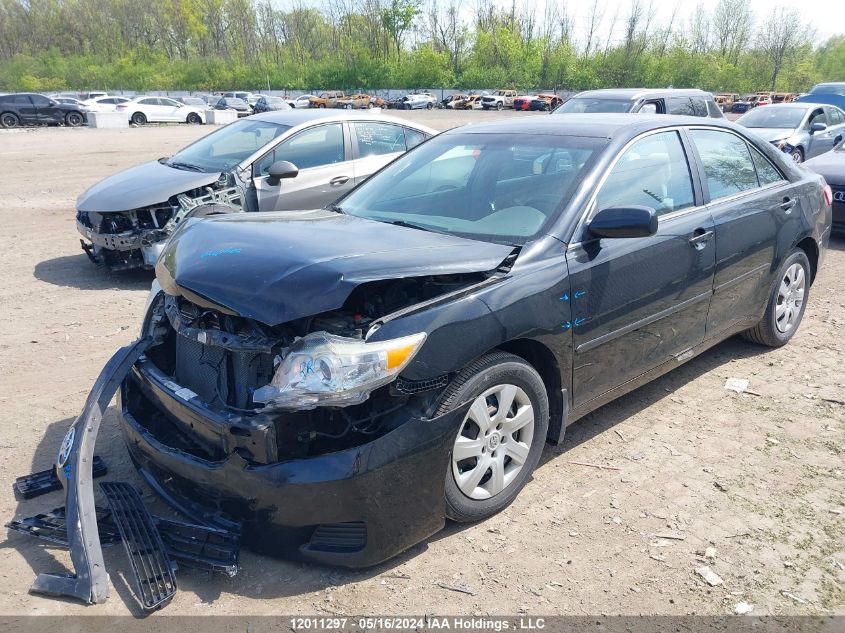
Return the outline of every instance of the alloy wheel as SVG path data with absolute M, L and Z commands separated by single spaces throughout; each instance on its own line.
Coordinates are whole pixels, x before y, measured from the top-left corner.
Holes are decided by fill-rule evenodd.
M 71 127 L 76 127 L 82 124 L 83 120 L 82 116 L 78 113 L 74 112 L 70 112 L 66 117 L 66 124 Z
M 792 152 L 791 156 L 792 160 L 796 163 L 802 163 L 803 161 L 803 154 L 800 149 L 796 149 Z
M 0 125 L 5 128 L 13 128 L 17 126 L 19 121 L 17 116 L 8 112 L 7 114 L 3 114 L 0 118 Z
M 788 267 L 779 285 L 775 315 L 775 324 L 778 330 L 783 333 L 790 332 L 797 324 L 801 317 L 801 309 L 803 304 L 806 287 L 806 276 L 804 268 L 801 264 L 795 263 Z
M 468 497 L 475 500 L 488 499 L 502 492 L 512 484 L 528 459 L 533 440 L 535 427 L 535 413 L 529 397 L 522 388 L 511 384 L 501 384 L 488 389 L 474 400 L 463 422 L 452 451 L 452 472 L 459 490 Z

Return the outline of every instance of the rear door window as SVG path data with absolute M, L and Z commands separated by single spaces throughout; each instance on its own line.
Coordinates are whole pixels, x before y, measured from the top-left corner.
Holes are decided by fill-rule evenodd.
M 691 99 L 688 97 L 668 97 L 665 99 L 666 105 L 667 113 L 675 115 L 696 116 Z
M 405 151 L 406 147 L 405 135 L 402 127 L 398 125 L 376 122 L 366 121 L 353 123 L 357 139 L 358 150 L 360 157 L 389 154 Z
M 704 117 L 708 116 L 707 104 L 704 98 L 698 97 L 692 97 L 690 99 L 694 116 Z
M 690 135 L 701 158 L 710 195 L 711 200 L 715 200 L 758 188 L 757 172 L 746 142 L 732 133 L 715 130 L 691 129 Z
M 757 172 L 758 180 L 760 187 L 778 182 L 784 179 L 783 176 L 775 166 L 758 150 L 752 146 L 749 146 L 753 162 Z

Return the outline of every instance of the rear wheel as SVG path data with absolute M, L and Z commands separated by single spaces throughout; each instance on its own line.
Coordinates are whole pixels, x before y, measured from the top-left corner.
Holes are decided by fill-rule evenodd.
M 16 127 L 20 124 L 20 120 L 18 116 L 13 113 L 3 113 L 0 117 L 0 125 L 4 128 L 12 128 Z
M 186 121 L 189 124 L 201 124 L 202 120 L 198 113 L 193 112 L 188 114 Z
M 318 105 L 318 108 L 325 108 L 326 106 L 326 104 L 322 103 Z
M 501 352 L 493 352 L 478 359 L 459 373 L 443 394 L 437 414 L 442 414 L 466 402 L 472 403 L 458 428 L 446 477 L 445 495 L 447 517 L 458 522 L 476 521 L 493 515 L 511 503 L 529 479 L 540 458 L 548 427 L 549 412 L 547 395 L 542 380 L 533 367 L 517 356 Z
M 65 120 L 65 124 L 70 127 L 76 127 L 80 126 L 83 122 L 83 116 L 78 112 L 71 112 L 66 115 Z
M 374 106 L 372 102 L 368 102 L 367 105 L 367 109 L 372 109 Z
M 147 118 L 144 113 L 140 112 L 135 112 L 131 117 L 131 122 L 136 125 L 143 125 L 147 123 Z
M 811 278 L 811 271 L 809 261 L 804 251 L 797 248 L 786 258 L 777 274 L 763 318 L 756 326 L 742 333 L 743 338 L 758 344 L 770 347 L 779 347 L 785 345 L 793 336 L 801 323 L 806 306 Z

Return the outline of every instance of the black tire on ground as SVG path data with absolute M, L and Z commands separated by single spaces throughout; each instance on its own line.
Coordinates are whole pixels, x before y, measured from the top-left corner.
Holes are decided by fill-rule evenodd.
M 433 105 L 430 101 L 426 106 L 426 109 L 430 110 L 433 109 Z
M 374 106 L 372 102 L 368 102 L 367 105 L 367 109 L 372 109 Z
M 804 251 L 796 248 L 783 262 L 776 275 L 769 297 L 768 303 L 763 317 L 758 324 L 740 334 L 743 338 L 754 343 L 770 347 L 780 347 L 786 344 L 794 335 L 801 323 L 809 296 L 811 277 L 811 270 L 809 261 Z M 788 332 L 782 332 L 777 326 L 777 318 L 776 314 L 779 303 L 779 289 L 789 268 L 798 263 L 803 269 L 804 277 L 804 289 L 802 303 L 795 323 Z
M 77 127 L 83 124 L 84 119 L 81 113 L 77 112 L 69 112 L 65 117 L 65 124 L 70 127 Z
M 501 102 L 497 102 L 496 107 L 497 111 L 501 111 L 503 108 L 503 103 Z
M 13 113 L 8 112 L 0 114 L 0 127 L 7 128 L 12 128 L 16 127 L 20 124 L 20 120 L 18 116 Z
M 131 122 L 136 125 L 143 125 L 147 123 L 147 118 L 144 113 L 140 112 L 134 112 L 131 117 Z
M 187 115 L 186 123 L 191 124 L 202 124 L 202 120 L 199 114 L 192 112 Z
M 548 398 L 543 381 L 535 369 L 520 357 L 504 352 L 494 351 L 479 358 L 459 372 L 441 396 L 436 415 L 440 415 L 461 404 L 471 401 L 498 384 L 511 384 L 520 387 L 528 397 L 535 412 L 533 438 L 526 461 L 512 482 L 499 493 L 485 499 L 472 499 L 461 491 L 454 477 L 451 455 L 446 476 L 445 497 L 447 518 L 459 522 L 471 522 L 481 520 L 496 514 L 510 504 L 528 481 L 539 460 L 546 440 L 549 418 Z M 456 435 L 463 432 L 465 423 L 463 420 L 456 430 Z
M 318 105 L 318 108 L 326 108 L 326 104 L 324 103 L 322 103 Z
M 797 147 L 790 154 L 792 158 L 795 163 L 803 163 L 804 159 L 804 153 L 801 147 Z

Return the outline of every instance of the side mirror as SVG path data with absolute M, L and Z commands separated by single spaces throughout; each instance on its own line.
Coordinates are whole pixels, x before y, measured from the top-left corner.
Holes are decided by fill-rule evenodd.
M 624 207 L 610 207 L 603 209 L 596 214 L 588 224 L 588 230 L 593 236 L 601 238 L 628 238 L 645 237 L 656 234 L 658 227 L 658 217 L 656 211 L 650 207 L 633 205 Z
M 298 174 L 299 171 L 297 166 L 287 161 L 281 160 L 273 163 L 268 170 L 268 184 L 274 186 L 279 184 L 282 179 L 286 179 L 295 178 Z
M 823 131 L 827 129 L 827 127 L 824 123 L 816 122 L 811 124 L 810 129 L 810 134 Z

